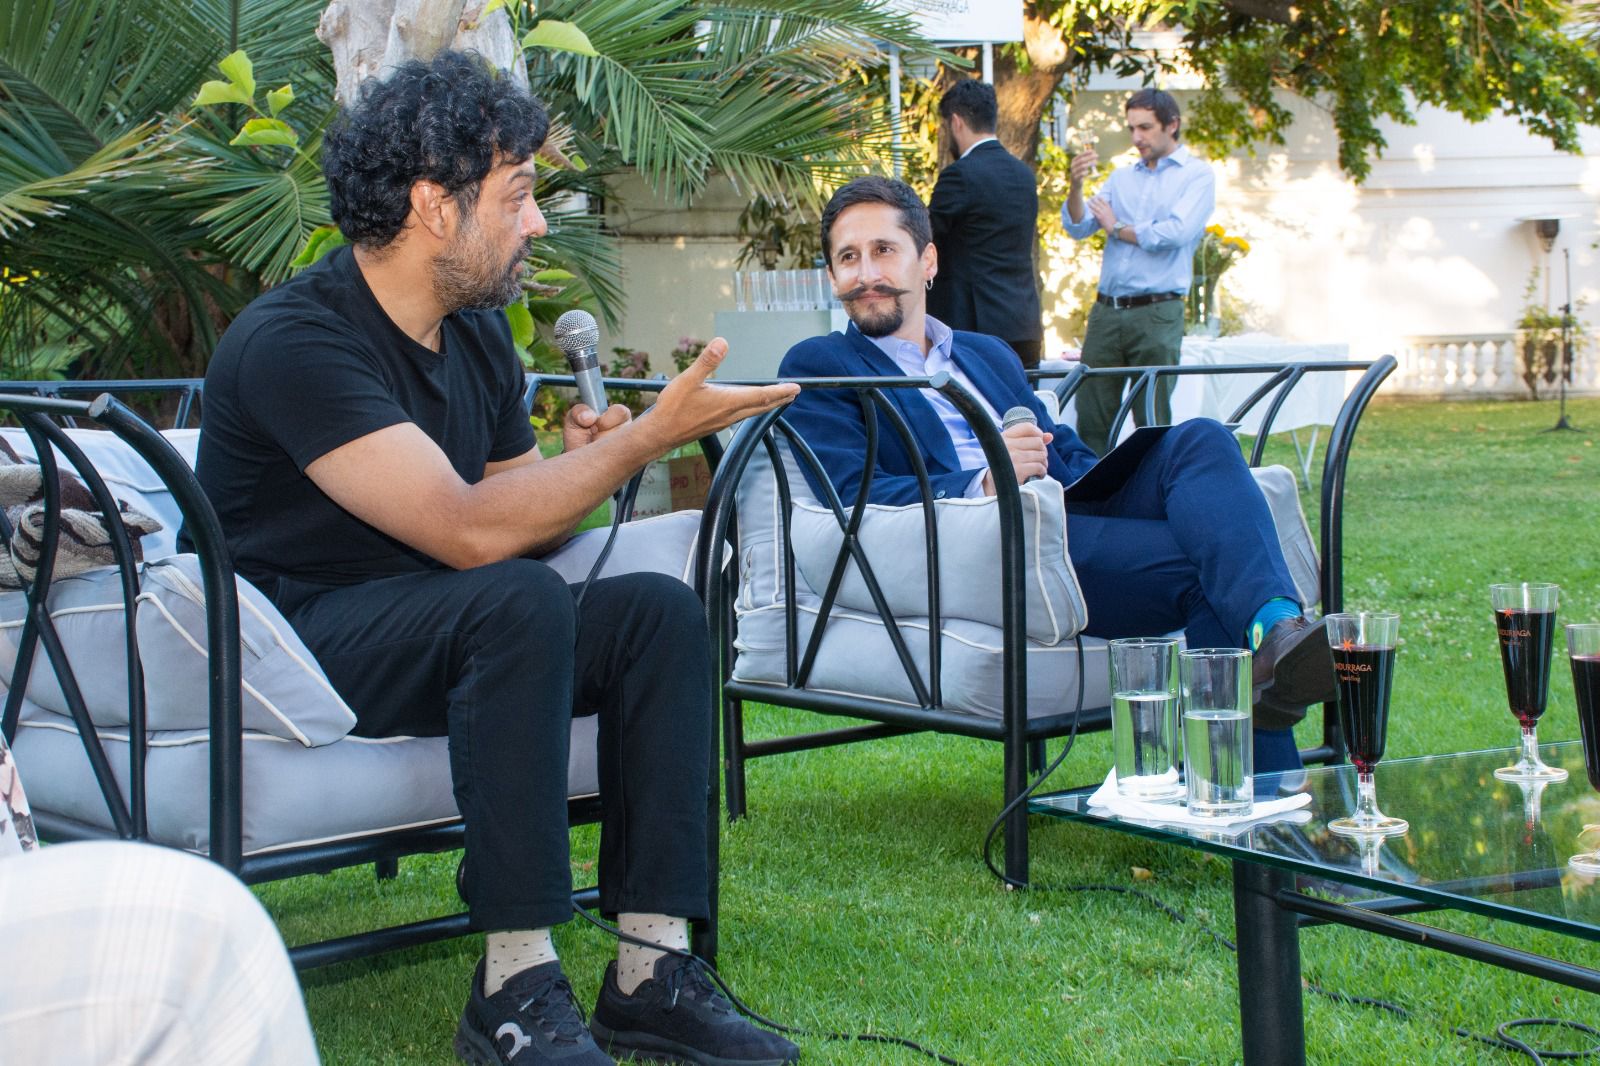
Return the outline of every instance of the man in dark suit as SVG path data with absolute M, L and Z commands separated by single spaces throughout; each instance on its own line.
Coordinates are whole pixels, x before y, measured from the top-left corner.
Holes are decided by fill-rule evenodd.
M 1089 612 L 1088 635 L 1105 638 L 1150 635 L 1185 629 L 1190 647 L 1249 647 L 1254 651 L 1255 757 L 1259 773 L 1299 767 L 1291 729 L 1308 705 L 1334 696 L 1333 666 L 1324 626 L 1304 619 L 1266 503 L 1229 431 L 1213 420 L 1195 419 L 1128 445 L 1148 448 L 1104 498 L 1067 501 L 1069 551 Z M 808 339 L 790 349 L 779 371 L 786 378 L 951 374 L 995 418 L 1017 404 L 1031 408 L 1039 424 L 1012 426 L 1002 434 L 1017 481 L 1045 475 L 1070 486 L 1099 461 L 1069 427 L 1051 423 L 1009 350 L 994 337 L 951 329 L 925 311 L 924 285 L 940 272 L 926 209 L 909 185 L 877 176 L 850 181 L 833 196 L 822 215 L 822 247 L 835 292 L 852 322 L 846 332 Z M 936 498 L 993 496 L 994 481 L 975 434 L 948 399 L 934 391 L 890 390 L 889 397 L 912 430 Z M 814 451 L 843 499 L 853 498 L 859 488 L 867 436 L 860 403 L 849 390 L 803 390 L 786 416 Z M 921 499 L 913 459 L 881 412 L 871 502 L 905 505 Z
M 953 329 L 984 333 L 1004 339 L 1028 368 L 1038 366 L 1042 341 L 1041 315 L 1034 263 L 1038 206 L 1035 176 L 1031 168 L 1010 154 L 996 137 L 997 103 L 993 86 L 971 79 L 958 83 L 941 98 L 939 110 L 960 158 L 941 172 L 929 204 L 934 245 L 939 248 L 942 269 L 927 297 L 928 310 Z

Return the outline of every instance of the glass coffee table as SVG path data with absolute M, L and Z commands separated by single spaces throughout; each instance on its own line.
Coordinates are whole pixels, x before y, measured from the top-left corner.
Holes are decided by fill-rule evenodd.
M 1243 1054 L 1247 1066 L 1305 1062 L 1298 933 L 1301 924 L 1339 923 L 1596 993 L 1600 991 L 1600 971 L 1406 920 L 1396 915 L 1431 910 L 1465 911 L 1600 942 L 1600 882 L 1568 868 L 1567 857 L 1592 848 L 1594 840 L 1578 841 L 1585 824 L 1600 823 L 1600 796 L 1588 787 L 1579 744 L 1543 745 L 1544 760 L 1571 772 L 1566 782 L 1528 786 L 1497 780 L 1493 772 L 1507 762 L 1506 749 L 1383 761 L 1376 770 L 1385 810 L 1411 823 L 1407 834 L 1364 841 L 1330 834 L 1326 823 L 1353 810 L 1357 777 L 1352 766 L 1317 767 L 1292 774 L 1256 777 L 1257 800 L 1292 791 L 1311 793 L 1308 821 L 1260 823 L 1233 832 L 1145 823 L 1088 808 L 1089 789 L 1043 796 L 1031 801 L 1029 811 L 1219 854 L 1232 860 Z M 1371 899 L 1334 901 L 1295 891 L 1297 873 L 1370 891 Z

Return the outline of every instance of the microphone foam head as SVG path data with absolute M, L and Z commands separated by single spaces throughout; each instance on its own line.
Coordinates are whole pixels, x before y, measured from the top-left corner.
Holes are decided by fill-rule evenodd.
M 594 316 L 585 310 L 575 309 L 564 313 L 556 320 L 553 330 L 555 343 L 564 353 L 571 354 L 590 348 L 597 347 L 599 338 L 598 327 Z
M 1007 410 L 1002 417 L 1002 430 L 1008 429 L 1015 425 L 1022 424 L 1037 425 L 1037 417 L 1031 409 L 1022 405 L 1017 405 Z

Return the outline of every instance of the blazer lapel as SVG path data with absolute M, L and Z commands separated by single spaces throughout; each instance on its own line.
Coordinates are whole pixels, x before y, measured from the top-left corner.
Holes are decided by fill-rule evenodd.
M 918 389 L 888 389 L 883 391 L 892 404 L 899 410 L 920 445 L 930 473 L 950 472 L 959 469 L 954 446 L 936 410 Z M 844 333 L 853 351 L 863 363 L 863 373 L 873 376 L 907 377 L 904 371 L 851 324 Z M 886 443 L 880 438 L 880 448 Z
M 1003 415 L 1005 411 L 1018 402 L 1016 395 L 1007 389 L 999 377 L 984 360 L 974 355 L 957 342 L 952 341 L 952 358 L 997 414 Z

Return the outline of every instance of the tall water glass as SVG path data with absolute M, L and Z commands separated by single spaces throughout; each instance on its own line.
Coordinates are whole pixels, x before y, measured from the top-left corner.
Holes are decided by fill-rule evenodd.
M 748 272 L 736 269 L 733 273 L 733 292 L 736 311 L 742 312 L 749 311 Z
M 1187 806 L 1191 814 L 1204 817 L 1247 814 L 1253 805 L 1253 755 L 1251 729 L 1251 654 L 1244 649 L 1198 649 L 1181 652 L 1179 658 Z
M 1569 624 L 1565 628 L 1573 678 L 1574 691 L 1587 775 L 1591 787 L 1600 791 L 1600 623 Z M 1568 862 L 1571 867 L 1586 874 L 1600 875 L 1600 851 L 1573 856 Z M 1600 826 L 1588 825 L 1585 830 L 1597 830 Z
M 1521 726 L 1521 751 L 1517 763 L 1494 771 L 1496 778 L 1513 781 L 1563 781 L 1569 774 L 1563 769 L 1546 765 L 1539 756 L 1536 729 L 1546 706 L 1559 587 L 1548 583 L 1491 584 L 1490 589 L 1510 708 Z
M 1384 815 L 1376 804 L 1374 770 L 1384 754 L 1398 632 L 1399 615 L 1387 611 L 1327 614 L 1326 625 L 1337 679 L 1339 724 L 1358 777 L 1357 805 L 1354 814 L 1329 822 L 1330 832 L 1348 836 L 1405 834 L 1409 827 L 1405 820 Z
M 775 305 L 776 296 L 775 271 L 767 270 L 751 271 L 752 289 L 752 310 L 761 311 L 772 311 L 778 309 Z
M 1123 638 L 1108 642 L 1112 699 L 1112 726 L 1117 792 L 1140 801 L 1178 799 L 1185 792 L 1177 770 L 1181 762 L 1178 714 L 1176 657 L 1179 642 L 1172 638 Z
M 813 272 L 813 284 L 816 297 L 815 306 L 819 309 L 827 310 L 833 304 L 833 291 L 826 268 L 815 268 Z

